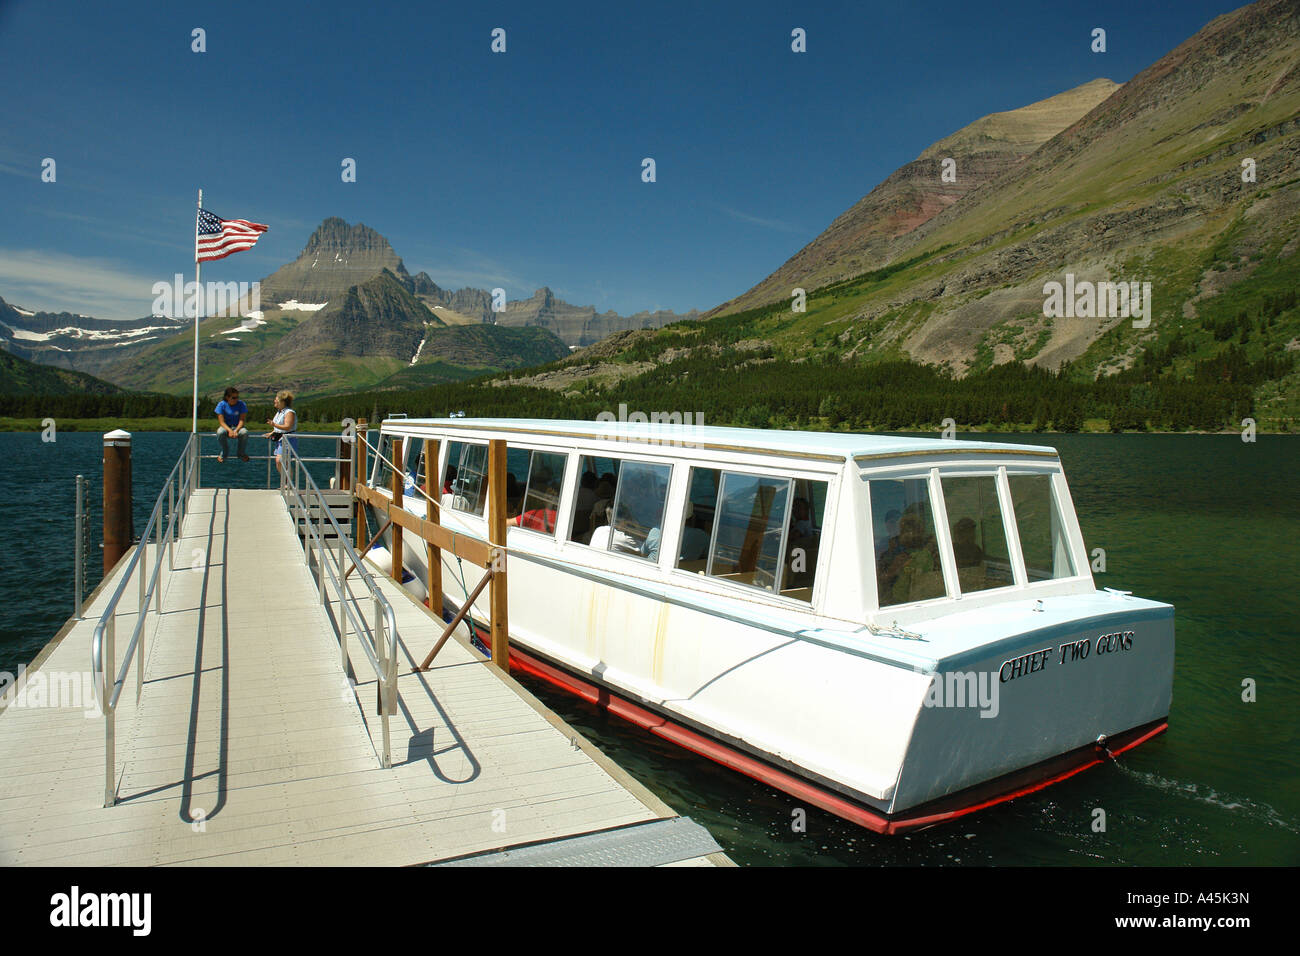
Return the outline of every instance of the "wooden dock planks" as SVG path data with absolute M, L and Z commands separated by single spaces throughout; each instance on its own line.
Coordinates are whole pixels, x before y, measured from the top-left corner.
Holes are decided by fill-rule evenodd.
M 194 497 L 163 595 L 163 614 L 149 616 L 144 693 L 137 708 L 133 670 L 117 712 L 118 805 L 103 808 L 104 720 L 78 706 L 8 707 L 0 716 L 0 860 L 5 865 L 341 865 L 416 864 L 669 816 L 673 813 L 459 640 L 450 641 L 428 672 L 411 672 L 442 628 L 387 578 L 380 583 L 395 610 L 399 627 L 399 706 L 393 718 L 393 768 L 380 769 L 370 729 L 378 740 L 374 672 L 352 638 L 350 655 L 357 680 L 355 691 L 340 668 L 338 642 L 282 500 L 276 492 L 204 489 Z M 41 661 L 40 674 L 87 673 L 91 632 L 110 592 L 102 587 L 86 614 Z M 118 654 L 125 649 L 136 614 L 132 582 L 118 612 Z

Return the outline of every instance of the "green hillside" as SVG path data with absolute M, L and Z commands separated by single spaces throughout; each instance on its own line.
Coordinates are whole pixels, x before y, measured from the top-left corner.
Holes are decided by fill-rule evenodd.
M 87 374 L 34 363 L 18 357 L 6 351 L 0 350 L 0 395 L 11 396 L 87 395 L 109 395 L 122 393 L 122 388 Z

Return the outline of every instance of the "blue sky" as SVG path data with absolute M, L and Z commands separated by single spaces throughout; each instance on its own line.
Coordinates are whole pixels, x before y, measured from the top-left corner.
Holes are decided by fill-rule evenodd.
M 553 4 L 198 3 L 78 4 L 0 0 L 0 297 L 25 307 L 130 319 L 149 313 L 152 283 L 191 272 L 196 189 L 217 215 L 265 222 L 272 228 L 255 249 L 207 266 L 205 280 L 257 280 L 298 255 L 315 225 L 331 214 L 363 222 L 387 236 L 412 273 L 425 269 L 441 286 L 503 287 L 516 299 L 545 284 L 573 303 L 618 310 L 710 308 L 759 282 L 879 182 L 934 141 L 989 113 L 1023 106 L 1101 76 L 1123 83 L 1238 2 L 1187 0 L 1172 3 L 1112 2 L 743 3 Z M 1090 52 L 1091 29 L 1107 30 L 1107 53 Z M 506 29 L 506 53 L 491 53 L 491 30 Z M 791 52 L 791 30 L 806 30 L 807 53 Z M 344 157 L 357 160 L 357 182 L 340 180 Z M 206 53 L 191 52 L 191 30 L 206 30 Z M 644 157 L 655 158 L 657 182 L 640 180 Z M 56 160 L 56 182 L 40 181 L 45 157 Z

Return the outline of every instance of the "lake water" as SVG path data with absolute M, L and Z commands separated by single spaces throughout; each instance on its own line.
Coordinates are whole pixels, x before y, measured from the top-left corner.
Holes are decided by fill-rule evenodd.
M 672 746 L 539 682 L 526 682 L 537 695 L 671 806 L 706 826 L 732 858 L 743 865 L 879 865 L 1212 865 L 1300 863 L 1300 694 L 1293 660 L 1300 609 L 1300 438 L 1262 436 L 1252 445 L 1234 436 L 1068 435 L 1009 437 L 1013 442 L 1049 444 L 1060 450 L 1088 549 L 1104 548 L 1107 570 L 1096 582 L 1175 605 L 1178 637 L 1170 731 L 1110 764 L 1095 768 L 1038 793 L 939 827 L 899 837 L 879 837 L 814 808 L 806 808 L 806 832 L 791 827 L 798 801 Z M 0 434 L 0 471 L 7 493 L 0 505 L 9 545 L 0 573 L 0 670 L 12 671 L 39 651 L 72 612 L 73 477 L 85 473 L 95 505 L 94 542 L 100 541 L 100 435 L 61 433 L 53 444 L 33 434 Z M 142 530 L 158 488 L 184 445 L 185 434 L 143 434 L 135 436 L 136 529 Z M 204 482 L 264 488 L 265 464 L 204 465 Z M 1091 830 L 1097 807 L 1106 812 L 1105 833 Z M 95 546 L 88 584 L 99 579 L 100 551 Z M 1243 681 L 1255 684 L 1256 703 L 1243 702 Z

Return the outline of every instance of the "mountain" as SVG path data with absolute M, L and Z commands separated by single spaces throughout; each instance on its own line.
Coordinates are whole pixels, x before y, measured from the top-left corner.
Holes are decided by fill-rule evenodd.
M 386 238 L 370 227 L 330 216 L 314 230 L 299 256 L 260 281 L 258 301 L 239 301 L 237 313 L 203 319 L 199 333 L 203 346 L 199 386 L 215 390 L 236 381 L 245 389 L 290 387 L 312 391 L 377 386 L 400 371 L 401 380 L 429 384 L 550 362 L 568 355 L 570 347 L 590 344 L 615 331 L 658 327 L 699 313 L 645 312 L 626 317 L 564 302 L 545 287 L 523 302 L 507 302 L 504 313 L 493 313 L 491 292 L 480 289 L 443 290 L 424 271 L 412 277 Z M 179 392 L 191 387 L 193 323 L 157 317 L 126 322 L 22 311 L 0 300 L 0 346 L 32 360 L 95 373 L 133 389 Z M 481 326 L 474 334 L 443 331 L 453 326 Z
M 406 282 L 411 280 L 402 262 L 393 250 L 388 240 L 373 229 L 362 224 L 350 225 L 341 218 L 331 217 L 324 220 L 309 238 L 300 256 L 261 281 L 260 294 L 262 303 L 273 308 L 279 304 L 294 301 L 306 304 L 324 304 L 343 294 L 350 288 L 388 270 Z
M 789 300 L 796 286 L 810 290 L 886 265 L 910 247 L 909 234 L 975 190 L 1007 175 L 1043 144 L 1073 124 L 1117 90 L 1118 85 L 1107 79 L 1096 79 L 1074 89 L 1015 110 L 990 114 L 928 147 L 917 158 L 894 172 L 758 286 L 720 308 L 726 311 L 737 311 L 779 300 Z M 948 171 L 952 181 L 946 181 L 944 161 L 950 159 L 955 163 Z
M 627 316 L 611 311 L 598 314 L 594 306 L 574 306 L 556 297 L 549 287 L 541 287 L 529 299 L 508 301 L 503 312 L 493 313 L 491 294 L 486 290 L 466 288 L 452 292 L 439 287 L 422 271 L 410 280 L 408 287 L 450 326 L 477 322 L 517 328 L 530 327 L 547 328 L 568 345 L 575 348 L 593 344 L 611 334 L 633 329 L 656 328 L 679 321 L 697 319 L 701 314 L 696 310 L 678 314 L 671 311 L 640 312 Z
M 703 360 L 722 370 L 789 362 L 811 370 L 912 361 L 961 377 L 1019 361 L 1078 381 L 1178 385 L 1181 404 L 1218 385 L 1246 386 L 1255 407 L 1239 401 L 1235 421 L 1255 412 L 1279 419 L 1300 414 L 1300 157 L 1300 1 L 1263 0 L 1220 17 L 1119 88 L 1099 80 L 1023 109 L 986 117 L 932 146 L 836 219 L 825 232 L 753 289 L 711 312 L 694 327 L 627 333 L 578 352 L 555 367 L 508 378 L 577 394 L 583 387 L 629 389 L 678 380 Z M 1096 282 L 1149 283 L 1149 323 L 1107 311 L 1096 318 L 1072 318 L 1048 313 L 1050 283 L 1092 290 Z M 957 161 L 957 184 L 942 182 L 937 162 L 951 153 Z M 794 311 L 789 293 L 797 285 L 808 291 L 805 311 Z M 665 393 L 662 407 L 700 407 Z M 1149 390 L 1127 410 L 1134 415 L 1155 398 Z M 754 395 L 755 421 L 769 397 Z
M 569 354 L 569 349 L 550 332 L 522 337 L 490 323 L 472 337 L 439 335 L 453 321 L 479 323 L 478 318 L 447 311 L 447 322 L 425 304 L 427 299 L 472 308 L 488 293 L 444 293 L 424 273 L 412 278 L 386 238 L 367 226 L 329 217 L 311 234 L 300 256 L 260 282 L 260 309 L 242 301 L 239 316 L 208 317 L 201 322 L 200 389 L 214 391 L 234 382 L 246 392 L 287 388 L 308 392 L 337 391 L 360 387 L 382 387 L 385 379 L 402 371 L 404 380 L 434 383 L 551 361 Z M 134 389 L 181 393 L 191 387 L 193 325 L 105 367 L 105 377 Z
M 0 347 L 17 356 L 46 365 L 95 374 L 126 357 L 136 354 L 152 343 L 175 334 L 185 323 L 157 316 L 127 321 L 111 321 L 68 313 L 34 312 L 18 308 L 0 298 Z
M 537 326 L 549 329 L 568 344 L 574 346 L 592 345 L 611 334 L 632 329 L 657 328 L 677 321 L 698 319 L 700 312 L 693 310 L 682 315 L 670 311 L 640 312 L 627 317 L 611 311 L 598 314 L 593 306 L 574 306 L 556 297 L 550 288 L 544 287 L 535 291 L 532 298 L 508 302 L 505 311 L 496 317 L 497 324 L 516 327 Z
M 528 300 L 508 301 L 503 313 L 493 313 L 491 291 L 468 287 L 454 291 L 439 287 L 425 271 L 412 276 L 385 237 L 364 224 L 351 225 L 338 217 L 330 217 L 315 230 L 299 258 L 261 281 L 261 303 L 272 308 L 285 303 L 316 305 L 328 304 L 354 285 L 364 282 L 387 270 L 446 325 L 481 323 L 518 328 L 533 326 L 548 328 L 569 346 L 587 346 L 612 333 L 637 328 L 657 328 L 676 321 L 698 318 L 699 313 L 643 312 L 624 317 L 613 311 L 598 314 L 593 306 L 575 306 L 556 298 L 550 289 L 543 286 Z
M 87 374 L 48 366 L 29 361 L 0 349 L 0 395 L 13 396 L 87 394 L 100 395 L 120 394 L 123 389 Z
M 1218 18 L 1030 152 L 954 199 L 936 175 L 918 182 L 913 168 L 898 171 L 760 285 L 715 311 L 734 314 L 752 303 L 788 303 L 790 287 L 802 282 L 811 294 L 806 318 L 790 325 L 823 330 L 840 356 L 905 356 L 962 372 L 1016 358 L 1054 368 L 1071 361 L 1093 376 L 1131 367 L 1148 348 L 1163 347 L 1172 339 L 1255 305 L 1266 295 L 1287 295 L 1298 263 L 1296 237 L 1300 225 L 1300 7 L 1296 0 L 1264 0 Z M 1152 325 L 1136 331 L 1116 317 L 1089 321 L 1045 317 L 1045 284 L 1068 276 L 1082 281 L 1135 280 L 1152 283 Z M 1057 115 L 1021 141 L 1031 140 L 1106 91 L 1098 81 L 1028 108 Z M 911 183 L 911 208 L 940 210 L 871 231 L 867 209 L 881 215 L 894 205 L 902 183 Z M 961 143 L 989 119 L 1006 127 L 1021 110 L 984 119 L 949 138 Z M 953 144 L 943 141 L 921 154 L 932 160 Z M 1056 101 L 1071 110 L 1047 110 Z M 1290 338 L 1272 343 L 1286 351 Z

